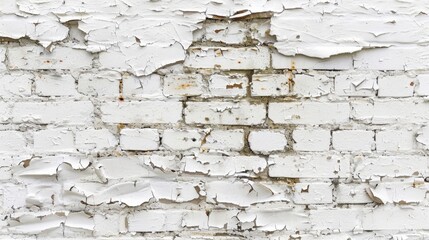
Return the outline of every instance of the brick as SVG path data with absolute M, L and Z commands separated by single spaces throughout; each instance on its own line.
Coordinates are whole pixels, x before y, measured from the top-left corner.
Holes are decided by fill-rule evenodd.
M 75 84 L 75 80 L 73 76 L 69 75 L 55 74 L 36 74 L 35 77 L 36 90 L 36 94 L 40 96 L 73 96 L 77 95 Z
M 105 129 L 88 129 L 81 131 L 77 131 L 75 135 L 76 146 L 79 151 L 88 152 L 97 152 L 109 149 L 117 146 L 118 142 L 116 138 L 109 130 Z
M 140 151 L 156 150 L 159 148 L 160 140 L 159 134 L 157 129 L 122 129 L 120 135 L 120 145 L 122 150 L 142 150 Z
M 416 76 L 417 85 L 415 91 L 417 96 L 428 96 L 429 94 L 429 74 L 420 74 Z
M 335 94 L 339 96 L 367 97 L 371 96 L 375 96 L 375 94 L 378 88 L 377 81 L 377 77 L 374 73 L 370 72 L 366 72 L 364 73 L 358 73 L 360 74 L 354 73 L 346 74 L 342 73 L 336 76 L 335 77 Z
M 188 49 L 189 54 L 186 58 L 184 64 L 186 67 L 195 68 L 203 68 L 232 69 L 264 69 L 269 67 L 270 61 L 270 55 L 268 47 L 256 47 L 238 48 L 216 47 L 192 47 Z
M 21 72 L 12 72 L 9 74 L 1 74 L 0 77 L 0 96 L 4 98 L 19 97 L 27 97 L 31 95 L 31 89 L 32 79 L 34 78 L 33 74 L 29 74 Z
M 249 181 L 245 182 L 239 181 L 233 181 L 233 182 L 222 180 L 224 181 L 210 181 L 205 184 L 207 201 L 214 203 L 227 203 L 236 205 L 242 207 L 248 207 L 256 203 L 285 201 L 286 197 L 283 190 L 278 189 L 274 186 L 259 182 L 258 183 Z M 231 194 L 232 191 L 235 194 Z
M 119 97 L 119 82 L 121 78 L 121 74 L 117 72 L 113 71 L 102 71 L 100 72 L 85 72 L 80 74 L 78 80 L 78 91 L 85 95 L 99 97 Z
M 248 139 L 250 148 L 253 152 L 258 153 L 266 154 L 277 151 L 284 151 L 287 145 L 287 141 L 284 132 L 265 130 L 255 131 L 250 132 Z
M 176 123 L 182 119 L 182 103 L 180 102 L 149 101 L 142 101 L 140 102 L 134 101 L 130 102 L 111 102 L 105 103 L 101 105 L 102 121 L 110 123 Z
M 230 44 L 237 44 L 244 43 L 248 31 L 245 26 L 244 22 L 217 22 L 215 23 L 205 23 L 203 28 L 194 31 L 194 41 L 205 41 L 220 42 Z
M 168 130 L 164 130 L 162 140 L 162 145 L 168 149 L 175 150 L 182 150 L 180 151 L 188 150 L 196 148 L 198 149 L 201 145 L 203 135 L 200 131 L 196 130 L 182 130 L 166 129 Z
M 374 124 L 403 123 L 407 123 L 411 122 L 416 123 L 426 123 L 429 118 L 429 103 L 417 100 L 416 101 L 408 100 L 396 100 L 379 101 L 369 102 L 360 101 L 356 101 L 351 103 L 352 108 L 351 115 L 352 119 Z
M 373 209 L 369 209 L 364 212 L 362 220 L 362 226 L 363 230 L 410 230 L 425 229 L 429 229 L 429 224 L 426 220 L 429 215 L 429 210 L 425 208 L 420 207 L 414 208 L 395 208 L 390 205 L 386 205 Z M 386 224 L 386 218 L 390 218 L 389 224 Z
M 326 230 L 330 229 L 331 230 L 344 232 L 351 231 L 361 228 L 361 212 L 357 209 L 321 209 L 319 210 L 314 210 L 310 211 L 309 221 L 314 225 L 312 229 L 317 230 Z
M 289 94 L 289 82 L 292 78 L 291 74 L 284 75 L 282 74 L 255 74 L 252 76 L 251 95 L 254 96 L 285 96 Z
M 360 204 L 371 203 L 372 201 L 369 197 L 365 189 L 369 186 L 365 184 L 340 184 L 335 188 L 336 194 L 336 198 L 335 202 L 339 204 Z
M 189 173 L 200 173 L 205 174 L 209 176 L 215 176 L 219 177 L 224 176 L 239 176 L 256 177 L 256 174 L 263 172 L 267 166 L 267 162 L 264 157 L 256 156 L 226 156 L 210 154 L 200 154 L 196 156 L 190 156 L 182 158 L 182 171 Z
M 74 135 L 72 131 L 65 129 L 49 129 L 47 130 L 42 130 L 34 133 L 34 150 L 37 152 L 72 152 L 76 151 L 74 140 Z
M 245 75 L 237 74 L 223 75 L 215 74 L 210 76 L 208 83 L 209 88 L 210 96 L 219 97 L 241 97 L 246 96 L 247 93 L 248 79 Z
M 391 76 L 379 77 L 378 80 L 378 87 L 379 85 L 378 96 L 381 97 L 408 97 L 413 96 L 414 92 L 414 84 L 415 86 L 414 80 L 406 76 L 401 75 L 399 76 Z
M 119 235 L 120 231 L 120 215 L 118 214 L 95 214 L 94 217 L 94 235 L 107 237 L 108 236 L 115 236 Z
M 29 70 L 40 69 L 69 69 L 90 68 L 92 63 L 92 55 L 87 52 L 83 50 L 79 50 L 71 48 L 58 46 L 54 48 L 52 52 L 48 52 L 41 47 L 37 46 L 24 46 L 20 47 L 9 47 L 8 52 L 9 67 L 12 69 L 25 69 Z
M 236 103 L 230 102 L 187 102 L 187 105 L 185 109 L 185 122 L 189 124 L 209 124 L 232 125 L 251 125 L 262 124 L 265 120 L 266 111 L 264 104 L 254 104 L 244 101 Z
M 345 123 L 349 121 L 349 113 L 350 109 L 348 103 L 333 103 L 311 102 L 270 102 L 269 105 L 268 116 L 274 123 L 283 124 L 328 124 Z
M 292 136 L 294 141 L 293 148 L 296 151 L 328 151 L 330 146 L 331 140 L 331 134 L 329 130 L 307 129 L 299 129 L 293 131 L 293 136 Z
M 244 131 L 240 129 L 238 130 L 212 130 L 206 135 L 205 140 L 201 148 L 202 150 L 213 151 L 239 151 L 243 149 L 244 145 Z
M 163 91 L 165 96 L 171 96 L 175 97 L 180 96 L 197 96 L 203 94 L 203 82 L 202 75 L 198 74 L 184 74 L 172 75 L 170 74 L 164 77 L 164 86 Z
M 268 160 L 270 164 L 268 173 L 270 177 L 302 178 L 331 178 L 346 177 L 350 172 L 350 160 L 346 157 L 342 157 L 334 155 L 325 154 L 315 155 L 304 155 L 271 155 Z
M 409 70 L 428 69 L 429 66 L 427 53 L 427 49 L 423 47 L 413 46 L 392 46 L 387 48 L 378 48 L 363 50 L 358 52 L 353 55 L 353 64 L 356 69 L 383 70 Z
M 170 210 L 166 211 L 162 210 L 145 210 L 132 213 L 127 217 L 128 227 L 129 232 L 157 232 L 174 231 L 178 231 L 182 230 L 187 227 L 199 227 L 203 229 L 207 227 L 208 218 L 204 211 L 178 210 Z M 194 223 L 193 219 L 199 223 L 195 226 L 189 223 Z
M 155 99 L 160 99 L 164 98 L 162 86 L 162 81 L 160 75 L 152 74 L 148 76 L 137 77 L 133 75 L 124 75 L 123 80 L 123 96 L 127 97 L 148 98 L 152 100 Z
M 6 68 L 5 60 L 6 58 L 6 53 L 7 51 L 6 47 L 4 47 L 0 46 L 0 70 L 5 70 Z
M 429 149 L 429 127 L 427 126 L 425 126 L 418 131 L 416 135 L 416 141 L 418 144 L 419 148 L 425 149 Z
M 332 139 L 333 149 L 341 151 L 370 151 L 375 148 L 374 139 L 374 135 L 375 135 L 373 131 L 355 130 L 342 130 L 340 131 L 334 131 L 332 134 Z
M 377 151 L 397 151 L 412 150 L 414 147 L 414 140 L 415 136 L 414 132 L 410 131 L 402 130 L 386 130 L 384 131 L 377 131 L 376 134 L 376 145 Z
M 293 78 L 294 84 L 291 93 L 296 95 L 300 97 L 317 97 L 325 95 L 331 93 L 332 83 L 331 79 L 323 75 L 313 75 L 315 76 L 299 74 Z
M 333 202 L 332 197 L 332 183 L 296 183 L 294 186 L 293 202 L 296 204 L 328 204 Z
M 276 52 L 272 54 L 272 65 L 274 69 L 303 69 L 326 70 L 345 70 L 353 68 L 353 63 L 352 56 L 345 54 L 333 56 L 329 58 L 323 59 L 309 57 L 301 55 L 291 56 L 286 56 Z
M 380 177 L 409 177 L 418 175 L 422 175 L 424 176 L 428 174 L 428 162 L 426 158 L 421 156 L 405 155 L 398 155 L 394 156 L 377 156 L 362 158 L 364 157 L 356 156 L 353 161 L 355 168 L 353 173 L 354 177 L 364 180 L 367 179 L 376 179 Z
M 22 132 L 14 131 L 0 131 L 0 137 L 2 140 L 0 143 L 0 152 L 3 153 L 24 153 L 27 146 L 27 142 L 25 137 L 23 133 Z
M 54 124 L 77 125 L 84 125 L 92 122 L 93 106 L 90 101 L 68 101 L 66 102 L 18 102 L 14 104 L 11 114 L 12 122 L 17 123 L 22 123 L 27 122 L 41 124 Z

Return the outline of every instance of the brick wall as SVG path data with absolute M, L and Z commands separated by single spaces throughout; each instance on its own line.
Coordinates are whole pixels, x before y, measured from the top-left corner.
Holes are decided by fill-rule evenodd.
M 429 239 L 429 203 L 426 197 L 429 179 L 429 94 L 428 1 L 328 0 L 217 1 L 203 0 L 178 1 L 104 0 L 0 0 L 0 239 L 98 238 L 105 239 L 215 239 L 219 240 L 264 239 L 286 240 L 295 239 Z

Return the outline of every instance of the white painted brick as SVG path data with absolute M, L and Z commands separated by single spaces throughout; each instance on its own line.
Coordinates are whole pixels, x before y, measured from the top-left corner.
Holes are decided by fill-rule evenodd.
M 379 77 L 378 80 L 378 87 L 379 85 L 378 96 L 381 97 L 408 97 L 413 96 L 414 90 L 414 84 L 415 86 L 414 79 L 413 79 L 404 75 L 401 75 L 397 76 L 389 76 Z
M 355 68 L 360 69 L 388 70 L 408 70 L 427 69 L 429 66 L 427 53 L 427 49 L 423 47 L 413 46 L 393 46 L 386 48 L 378 48 L 363 50 L 358 52 L 354 54 L 353 58 L 354 62 L 353 64 Z
M 171 74 L 164 77 L 164 92 L 163 90 L 165 96 L 197 96 L 203 94 L 203 82 L 202 75 L 198 74 L 185 74 L 171 75 Z
M 0 77 L 0 96 L 4 98 L 15 97 L 27 97 L 31 95 L 31 87 L 32 79 L 34 78 L 33 74 L 29 74 L 21 72 L 12 72 L 9 74 L 1 74 Z
M 429 74 L 419 74 L 416 79 L 417 81 L 417 85 L 415 91 L 417 96 L 428 96 L 429 94 Z
M 363 230 L 404 230 L 429 229 L 429 222 L 425 220 L 429 217 L 429 209 L 420 207 L 413 208 L 407 207 L 400 208 L 396 208 L 390 205 L 385 205 L 377 208 L 371 209 L 366 210 L 363 215 L 362 224 Z M 386 218 L 391 219 L 386 225 Z
M 182 171 L 190 173 L 200 173 L 205 174 L 209 176 L 242 176 L 253 177 L 257 174 L 262 172 L 267 168 L 267 163 L 265 159 L 259 156 L 230 156 L 232 157 L 218 155 L 200 154 L 195 157 L 195 156 L 184 157 L 182 160 L 183 164 L 182 167 Z
M 376 145 L 377 151 L 395 151 L 412 150 L 414 146 L 414 141 L 415 135 L 413 131 L 399 130 L 387 130 L 383 131 L 377 131 L 376 134 Z
M 2 139 L 0 142 L 0 152 L 3 153 L 14 153 L 25 152 L 26 146 L 27 146 L 27 142 L 22 132 L 14 131 L 0 131 L 0 139 Z
M 74 140 L 74 135 L 72 131 L 65 129 L 49 129 L 47 130 L 42 130 L 34 133 L 34 150 L 37 152 L 72 152 L 76 151 Z
M 300 97 L 317 97 L 325 95 L 331 93 L 332 84 L 333 80 L 323 75 L 313 75 L 315 76 L 299 74 L 293 78 L 294 84 L 293 88 L 291 93 L 296 95 Z
M 286 197 L 283 190 L 281 190 L 273 186 L 259 182 L 258 183 L 250 181 L 243 182 L 241 181 L 233 181 L 233 182 L 222 180 L 224 181 L 211 181 L 206 183 L 205 185 L 207 196 L 208 201 L 214 203 L 227 203 L 232 204 L 243 207 L 248 207 L 251 205 L 258 203 L 268 202 L 285 201 Z M 232 191 L 235 194 L 231 194 Z
M 199 211 L 183 210 L 170 210 L 166 211 L 162 210 L 145 210 L 132 213 L 127 217 L 128 227 L 129 232 L 156 232 L 175 231 L 179 231 L 186 227 L 201 227 L 202 229 L 207 228 L 208 217 L 203 210 L 199 215 Z M 202 226 L 194 226 L 190 223 L 194 223 L 196 222 L 200 223 L 197 225 L 204 225 Z
M 429 74 L 420 74 L 416 76 L 417 85 L 415 89 L 416 95 L 421 96 L 428 96 L 429 94 Z
M 120 223 L 119 225 L 120 219 L 120 215 L 118 214 L 95 214 L 94 217 L 94 226 L 95 226 L 94 230 L 94 234 L 97 236 L 118 236 L 120 232 Z
M 209 124 L 232 125 L 249 125 L 262 124 L 265 120 L 266 111 L 265 109 L 265 105 L 256 103 L 255 104 L 243 101 L 237 103 L 229 102 L 187 102 L 187 106 L 185 109 L 185 122 L 189 124 L 195 123 L 198 124 Z
M 6 54 L 7 50 L 6 47 L 0 46 L 0 70 L 2 70 L 6 69 L 5 58 L 6 60 Z
M 248 139 L 250 148 L 253 152 L 258 153 L 267 154 L 271 152 L 278 151 L 284 151 L 287 145 L 287 141 L 284 132 L 265 130 L 255 131 L 250 132 Z
M 160 139 L 159 134 L 157 129 L 122 129 L 120 135 L 120 145 L 123 150 L 141 150 L 145 151 L 150 150 L 157 150 L 159 147 Z
M 79 151 L 87 152 L 96 151 L 96 152 L 106 150 L 114 147 L 118 144 L 118 140 L 116 138 L 109 130 L 105 129 L 89 129 L 82 131 L 77 131 L 75 135 L 76 142 L 76 146 Z
M 354 204 L 371 203 L 372 201 L 366 192 L 366 188 L 369 186 L 365 184 L 339 184 L 336 188 L 336 198 L 335 202 L 341 204 Z
M 217 22 L 215 23 L 206 23 L 203 28 L 194 31 L 194 41 L 206 41 L 221 42 L 231 44 L 239 44 L 244 42 L 246 38 L 246 35 L 248 31 L 245 26 L 244 22 Z
M 101 104 L 102 119 L 104 122 L 117 123 L 176 123 L 182 119 L 182 103 L 180 102 L 147 101 L 142 101 L 140 102 L 135 101 L 131 102 L 112 102 Z
M 314 225 L 312 229 L 317 230 L 329 230 L 327 229 L 334 230 L 344 232 L 351 231 L 355 229 L 361 229 L 361 212 L 357 209 L 321 209 L 319 210 L 314 210 L 310 212 L 310 216 L 309 220 Z
M 334 131 L 332 134 L 332 139 L 333 149 L 341 151 L 371 151 L 374 147 L 374 135 L 375 135 L 373 131 L 355 130 L 343 130 L 339 131 Z
M 189 54 L 186 58 L 184 65 L 193 68 L 206 68 L 229 69 L 264 69 L 269 66 L 270 58 L 269 48 L 265 47 L 232 48 L 220 47 L 192 47 L 188 50 Z
M 272 65 L 274 69 L 300 69 L 329 70 L 345 70 L 353 68 L 353 61 L 351 55 L 342 54 L 342 55 L 333 56 L 329 58 L 325 59 L 314 58 L 301 55 L 291 56 L 286 56 L 276 52 L 272 54 Z
M 352 108 L 351 115 L 354 120 L 359 120 L 370 123 L 375 124 L 400 123 L 407 123 L 411 122 L 416 123 L 426 123 L 429 119 L 429 103 L 423 101 L 415 100 L 417 101 L 407 100 L 398 100 L 393 100 L 379 101 L 369 102 L 357 101 L 351 103 Z
M 74 77 L 70 75 L 54 74 L 36 74 L 35 77 L 36 90 L 36 94 L 40 96 L 74 96 L 78 94 L 76 90 Z
M 162 140 L 162 145 L 168 149 L 175 150 L 188 150 L 196 148 L 199 148 L 201 145 L 203 135 L 200 131 L 196 130 L 182 130 L 166 129 L 168 130 L 164 130 Z
M 294 186 L 293 202 L 296 204 L 327 204 L 332 203 L 332 183 L 296 183 Z
M 374 73 L 370 72 L 367 72 L 358 74 L 348 73 L 341 73 L 335 76 L 335 94 L 341 96 L 359 96 L 363 97 L 370 96 L 374 96 L 378 88 L 377 81 L 377 77 Z
M 419 175 L 423 175 L 424 176 L 428 174 L 428 169 L 427 171 L 428 163 L 427 158 L 421 156 L 403 155 L 397 155 L 395 156 L 380 156 L 368 157 L 364 158 L 359 156 L 355 157 L 353 161 L 354 163 L 354 177 L 362 179 L 376 179 L 379 177 L 407 177 Z
M 304 155 L 271 155 L 269 158 L 269 176 L 272 177 L 304 178 L 329 178 L 346 177 L 350 172 L 350 161 L 348 157 L 342 157 L 334 155 L 322 154 L 324 155 Z
M 289 74 L 285 75 L 279 74 L 256 74 L 252 76 L 251 95 L 254 96 L 285 96 L 289 94 L 289 79 L 292 79 L 292 76 Z
M 214 151 L 218 150 L 223 151 L 239 151 L 243 149 L 244 145 L 244 131 L 240 129 L 241 130 L 212 130 L 208 133 L 202 146 L 202 150 Z
M 70 69 L 87 68 L 91 67 L 92 62 L 92 58 L 91 54 L 83 50 L 79 50 L 66 47 L 55 47 L 51 53 L 43 49 L 43 47 L 37 46 L 23 46 L 21 47 L 10 47 L 8 50 L 8 55 L 9 65 L 11 69 L 26 69 L 30 70 L 37 69 Z
M 121 78 L 121 74 L 117 72 L 113 71 L 103 71 L 99 72 L 85 72 L 80 74 L 78 80 L 78 91 L 83 94 L 90 96 L 94 96 L 99 97 L 103 96 L 108 97 L 118 97 L 119 93 L 119 82 Z
M 246 96 L 247 93 L 248 79 L 245 75 L 237 74 L 223 75 L 217 74 L 213 74 L 215 75 L 211 75 L 208 83 L 209 87 L 210 96 L 219 97 L 239 97 Z
M 349 113 L 350 109 L 348 103 L 333 103 L 311 102 L 271 102 L 269 105 L 268 117 L 275 123 L 279 123 L 280 124 L 284 123 L 293 124 L 326 124 L 345 123 L 349 121 Z
M 164 98 L 162 88 L 162 83 L 160 75 L 154 74 L 147 76 L 137 77 L 133 75 L 128 74 L 123 76 L 123 96 L 128 97 L 137 97 L 144 98 L 157 99 Z
M 425 149 L 429 149 L 429 128 L 428 126 L 424 126 L 426 127 L 421 128 L 418 132 L 416 136 L 416 141 L 419 145 L 419 147 Z
M 292 136 L 294 141 L 293 148 L 296 151 L 328 151 L 330 146 L 331 138 L 331 134 L 329 130 L 307 129 L 299 129 L 293 131 L 293 136 Z
M 53 124 L 82 125 L 87 124 L 92 122 L 93 106 L 90 101 L 69 101 L 65 102 L 19 102 L 14 104 L 11 114 L 12 122 L 17 123 L 27 122 L 43 124 Z

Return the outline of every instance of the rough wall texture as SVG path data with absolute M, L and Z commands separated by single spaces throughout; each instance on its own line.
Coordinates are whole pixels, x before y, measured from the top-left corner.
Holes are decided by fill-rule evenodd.
M 0 197 L 1 201 L 0 238 L 33 239 L 61 238 L 152 239 L 209 239 L 228 240 L 251 239 L 429 239 L 428 177 L 429 121 L 429 28 L 429 1 L 335 0 L 84 0 L 0 0 Z

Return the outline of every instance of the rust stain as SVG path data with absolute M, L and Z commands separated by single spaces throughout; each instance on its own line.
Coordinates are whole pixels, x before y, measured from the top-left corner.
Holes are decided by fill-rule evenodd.
M 236 88 L 241 89 L 243 88 L 242 84 L 244 83 L 236 83 L 232 84 L 226 85 L 226 89 L 232 89 Z
M 26 168 L 30 165 L 30 163 L 31 159 L 26 159 L 28 160 L 24 160 L 20 162 L 23 163 L 23 167 Z
M 183 83 L 185 84 L 181 84 L 177 87 L 175 88 L 178 90 L 183 90 L 193 86 L 195 85 L 188 83 Z

